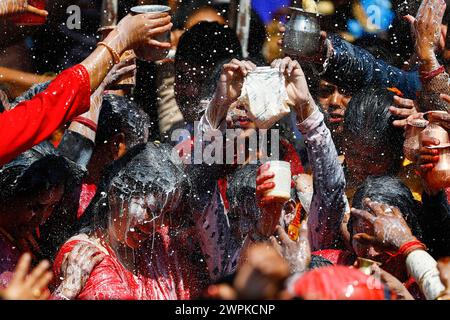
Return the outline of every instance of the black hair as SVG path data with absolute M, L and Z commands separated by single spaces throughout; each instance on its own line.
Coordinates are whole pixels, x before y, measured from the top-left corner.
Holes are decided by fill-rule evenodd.
M 34 96 L 43 91 L 48 87 L 51 82 L 52 81 L 46 81 L 48 82 L 39 83 L 34 85 L 26 91 L 21 95 L 16 98 L 10 103 L 11 109 L 15 107 L 20 103 L 24 101 L 32 99 Z M 1 102 L 0 100 L 0 113 L 4 112 L 5 108 Z M 6 88 L 0 88 L 0 90 Z
M 379 88 L 370 87 L 363 89 L 353 96 L 348 105 L 345 113 L 344 130 L 344 137 L 349 140 L 349 133 L 354 143 L 363 142 L 369 146 L 385 150 L 385 154 L 391 154 L 393 158 L 399 160 L 393 162 L 387 174 L 396 174 L 400 169 L 401 161 L 403 154 L 403 146 L 404 138 L 402 129 L 394 127 L 392 123 L 396 118 L 390 113 L 389 108 L 393 103 L 393 93 L 385 88 Z M 384 159 L 380 158 L 380 161 Z
M 52 81 L 45 81 L 47 82 L 39 83 L 34 85 L 24 93 L 20 96 L 15 99 L 12 104 L 14 106 L 20 103 L 21 102 L 32 99 L 34 96 L 38 94 L 47 89 L 47 88 L 51 82 Z
M 233 233 L 245 236 L 250 231 L 254 224 L 260 218 L 260 211 L 256 199 L 256 180 L 258 165 L 247 164 L 236 170 L 232 176 L 228 179 L 227 198 L 229 201 L 230 208 L 228 216 L 232 224 L 235 228 L 239 228 Z
M 118 133 L 124 133 L 126 143 L 128 147 L 132 147 L 138 144 L 147 142 L 150 123 L 149 116 L 132 101 L 125 97 L 114 95 L 105 95 L 103 99 L 101 112 L 100 112 L 98 124 L 98 129 L 96 135 L 96 144 L 99 145 L 109 141 Z
M 150 142 L 146 144 L 140 144 L 130 149 L 125 155 L 108 166 L 103 175 L 95 196 L 86 210 L 85 214 L 81 219 L 81 228 L 79 232 L 88 232 L 93 231 L 98 228 L 103 229 L 107 228 L 107 219 L 110 208 L 109 198 L 113 191 L 120 194 L 121 197 L 129 198 L 133 196 L 156 191 L 165 195 L 166 199 L 165 203 L 160 204 L 165 207 L 160 209 L 164 211 L 167 206 L 181 206 L 182 202 L 180 198 L 189 194 L 190 186 L 190 181 L 188 177 L 184 172 L 183 167 L 172 159 L 172 146 Z
M 60 185 L 65 186 L 68 181 L 77 180 L 81 179 L 85 172 L 80 166 L 60 155 L 49 142 L 45 141 L 29 150 L 25 151 L 13 160 L 0 168 L 0 204 L 5 205 L 14 198 L 23 198 L 35 196 L 40 192 L 48 190 Z
M 242 49 L 238 38 L 234 30 L 226 26 L 221 25 L 216 22 L 200 22 L 184 33 L 180 38 L 175 58 L 176 62 L 186 63 L 196 65 L 205 64 L 209 66 L 215 67 L 216 63 L 224 60 L 228 58 L 236 58 L 240 59 L 242 56 Z
M 183 29 L 186 22 L 193 13 L 203 8 L 212 8 L 221 14 L 225 20 L 229 20 L 229 3 L 216 3 L 206 0 L 191 0 L 189 1 L 183 1 L 179 6 L 173 18 L 174 28 L 177 29 Z M 249 34 L 251 35 L 248 41 L 248 52 L 250 57 L 263 60 L 262 51 L 263 46 L 266 39 L 266 28 L 264 23 L 258 13 L 253 9 L 251 9 L 250 18 Z
M 401 182 L 401 180 L 395 177 L 389 176 L 380 176 L 376 177 L 368 177 L 364 182 L 357 190 L 353 197 L 352 206 L 357 209 L 363 209 L 363 201 L 365 198 L 369 198 L 374 201 L 396 207 L 399 209 L 408 225 L 416 238 L 422 238 L 422 231 L 419 224 L 419 221 L 421 206 L 419 202 L 415 200 L 409 188 Z M 354 219 L 355 218 L 351 217 L 347 226 L 350 233 L 352 236 Z
M 315 269 L 319 268 L 333 265 L 333 263 L 327 259 L 319 255 L 312 254 L 311 257 L 310 263 L 308 267 L 308 269 Z

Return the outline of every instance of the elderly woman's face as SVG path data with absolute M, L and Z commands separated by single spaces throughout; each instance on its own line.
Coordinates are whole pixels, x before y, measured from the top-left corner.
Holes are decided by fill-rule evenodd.
M 160 206 L 162 201 L 157 199 L 152 193 L 148 195 L 135 196 L 127 200 L 121 201 L 115 197 L 111 202 L 111 212 L 109 224 L 109 227 L 116 239 L 115 240 L 132 248 L 137 248 L 147 239 L 154 235 L 154 234 L 162 224 L 162 218 Z

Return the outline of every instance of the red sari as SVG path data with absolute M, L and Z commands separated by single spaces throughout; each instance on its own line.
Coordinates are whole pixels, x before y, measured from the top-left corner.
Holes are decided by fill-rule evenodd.
M 167 227 L 159 232 L 160 236 L 156 236 L 152 247 L 152 239 L 148 240 L 142 247 L 136 250 L 135 263 L 138 273 L 134 274 L 123 266 L 110 246 L 102 243 L 109 254 L 95 267 L 83 289 L 76 298 L 80 300 L 180 300 L 191 299 L 198 296 L 206 284 L 200 280 L 203 271 L 201 262 L 194 264 L 186 257 L 191 252 L 183 239 L 176 238 L 175 240 L 169 236 Z M 84 240 L 72 240 L 63 245 L 56 257 L 54 264 L 54 271 L 57 279 L 60 275 L 60 270 L 64 255 L 70 252 L 77 243 Z
M 23 152 L 45 140 L 56 130 L 76 116 L 88 111 L 90 104 L 90 81 L 89 74 L 83 65 L 77 65 L 64 71 L 51 82 L 46 90 L 36 95 L 30 100 L 24 101 L 19 104 L 12 110 L 0 113 L 0 165 L 7 163 Z

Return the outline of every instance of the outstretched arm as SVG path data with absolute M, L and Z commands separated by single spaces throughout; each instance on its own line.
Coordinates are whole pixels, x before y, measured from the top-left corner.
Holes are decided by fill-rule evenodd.
M 316 105 L 309 91 L 302 69 L 297 61 L 292 61 L 289 57 L 282 60 L 275 60 L 272 66 L 280 68 L 281 72 L 286 75 L 288 95 L 297 114 L 298 127 L 304 136 L 313 173 L 314 192 L 308 219 L 308 228 L 310 232 L 311 251 L 334 247 L 340 242 L 340 226 L 346 210 L 345 191 L 345 178 L 343 170 L 338 160 L 338 155 L 329 130 L 324 123 L 323 116 Z
M 325 63 L 321 77 L 325 80 L 338 84 L 351 92 L 365 87 L 374 85 L 388 87 L 395 87 L 401 91 L 407 99 L 416 99 L 416 92 L 420 91 L 421 85 L 418 72 L 414 71 L 405 71 L 390 65 L 381 59 L 377 59 L 369 52 L 344 40 L 337 35 L 328 35 L 328 45 L 331 47 L 329 51 L 331 53 Z

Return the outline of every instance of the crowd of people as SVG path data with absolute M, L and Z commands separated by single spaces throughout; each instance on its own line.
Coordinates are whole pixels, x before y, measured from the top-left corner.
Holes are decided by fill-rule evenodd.
M 420 0 L 406 12 L 393 6 L 398 16 L 387 34 L 352 43 L 336 30 L 325 26 L 321 33 L 319 50 L 312 55 L 283 55 L 285 25 L 281 12 L 276 19 L 276 31 L 268 32 L 255 12 L 251 12 L 250 36 L 246 45 L 231 24 L 230 6 L 207 1 L 168 1 L 170 12 L 132 14 L 129 9 L 143 1 L 119 1 L 118 20 L 105 35 L 95 33 L 101 25 L 104 1 L 78 1 L 83 19 L 80 30 L 67 30 L 63 24 L 66 1 L 50 0 L 44 10 L 29 0 L 0 0 L 0 16 L 4 41 L 0 63 L 0 300 L 175 300 L 198 299 L 413 300 L 450 300 L 450 178 L 447 151 L 450 146 L 450 37 L 447 33 L 447 6 L 444 0 Z M 275 70 L 290 112 L 264 129 L 241 98 L 249 76 L 262 69 Z M 267 159 L 290 163 L 290 198 L 274 196 L 276 171 Z M 11 19 L 25 13 L 46 18 L 45 24 L 38 26 L 17 26 Z M 260 138 L 265 132 L 269 148 L 251 146 L 255 131 Z M 256 88 L 254 101 L 263 96 L 279 97 L 274 85 L 272 92 Z M 150 61 L 149 52 L 169 52 L 163 60 Z M 196 161 L 197 152 L 212 155 L 216 162 Z M 274 144 L 279 148 L 278 159 L 271 159 Z M 125 78 L 134 79 L 131 86 L 119 86 Z M 410 47 L 398 48 L 402 36 Z M 172 40 L 160 40 L 170 31 Z M 222 136 L 227 143 L 215 144 Z M 404 34 L 406 24 L 411 34 Z

